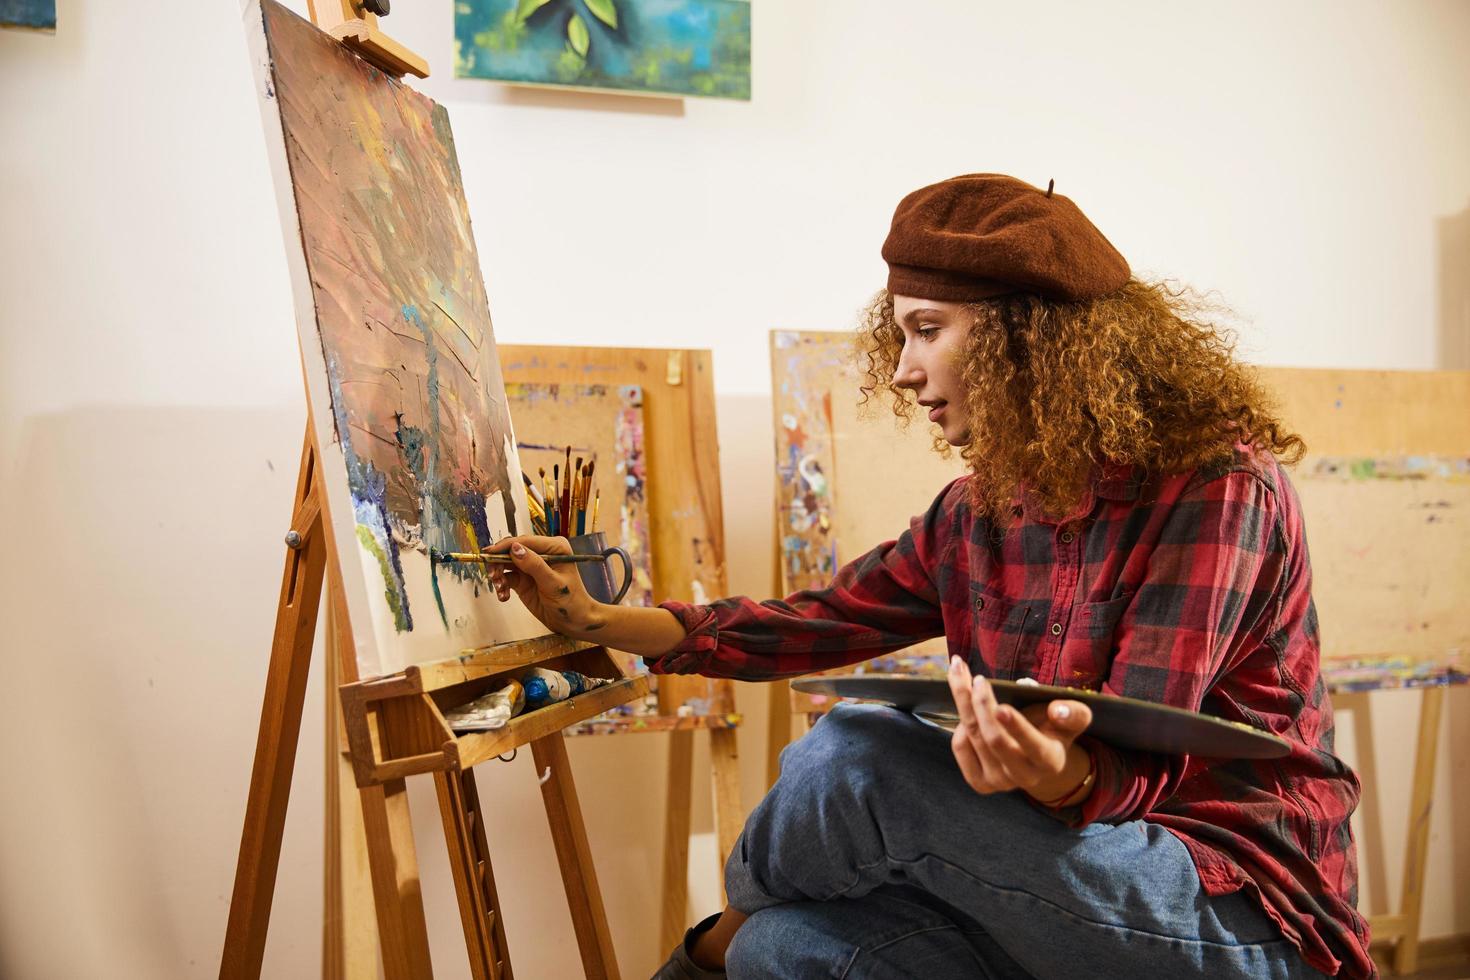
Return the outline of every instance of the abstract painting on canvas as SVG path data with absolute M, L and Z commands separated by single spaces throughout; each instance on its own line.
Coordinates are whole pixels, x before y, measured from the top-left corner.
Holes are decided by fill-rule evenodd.
M 429 553 L 474 552 L 502 535 L 530 530 L 520 472 L 482 277 L 447 112 L 433 101 L 364 63 L 342 45 L 272 0 L 262 0 L 263 29 L 255 51 L 264 118 L 286 232 L 309 400 L 328 496 L 326 505 L 343 577 L 361 676 L 387 674 L 410 663 L 454 657 L 463 649 L 546 632 L 516 604 L 499 604 L 488 589 L 484 565 L 433 562 Z

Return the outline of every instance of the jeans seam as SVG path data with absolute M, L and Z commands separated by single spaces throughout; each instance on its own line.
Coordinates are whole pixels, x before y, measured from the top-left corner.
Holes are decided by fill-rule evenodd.
M 927 933 L 946 930 L 959 930 L 953 923 L 920 927 L 899 936 L 892 937 L 872 947 L 856 946 L 838 975 L 837 980 L 844 980 L 856 964 L 857 958 L 865 952 L 874 953 L 886 947 L 910 938 Z
M 862 882 L 863 876 L 867 871 L 895 861 L 892 857 L 886 854 L 882 857 L 871 863 L 854 867 L 854 876 L 852 880 L 827 896 L 816 898 L 820 901 L 829 901 L 833 899 L 849 897 L 848 893 Z
M 1070 918 L 1099 928 L 1119 931 L 1177 943 L 1237 950 L 1260 948 L 1277 943 L 1292 943 L 1282 935 L 1264 942 L 1229 943 L 1199 938 L 1185 938 L 1125 925 L 1120 925 L 1091 919 L 1048 899 L 1023 889 L 1006 887 L 987 881 L 943 860 L 931 856 L 908 861 L 894 859 L 896 863 L 916 865 L 925 860 L 939 864 L 984 887 L 997 892 L 1024 897 L 1053 909 Z

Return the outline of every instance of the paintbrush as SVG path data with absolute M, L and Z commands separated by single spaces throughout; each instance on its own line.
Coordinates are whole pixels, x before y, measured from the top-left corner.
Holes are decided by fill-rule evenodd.
M 537 527 L 539 533 L 541 533 L 539 529 L 546 526 L 546 515 L 544 510 L 537 501 L 534 496 L 528 496 L 528 506 L 533 525 Z
M 530 498 L 538 504 L 541 504 L 540 494 L 533 481 L 528 474 L 522 471 L 523 480 L 530 494 Z
M 566 448 L 565 473 L 565 479 L 558 499 L 560 510 L 559 522 L 562 535 L 570 536 L 575 533 L 570 528 L 570 506 L 572 477 L 571 464 L 571 447 L 569 444 Z
M 588 464 L 584 474 L 584 479 L 577 522 L 579 534 L 596 531 L 588 522 L 588 509 L 593 492 L 593 481 L 596 462 L 594 458 Z
M 550 537 L 553 533 L 552 525 L 551 486 L 544 468 L 539 468 L 542 485 L 543 520 L 547 529 L 546 534 Z
M 581 457 L 577 457 L 574 472 L 574 478 L 571 485 L 568 510 L 568 525 L 573 535 L 581 533 L 577 526 L 576 511 L 581 488 L 583 467 Z
M 507 554 L 495 554 L 491 555 L 470 553 L 462 553 L 430 551 L 431 561 L 435 563 L 463 563 L 512 565 L 514 560 Z M 586 563 L 606 560 L 602 555 L 558 554 L 540 556 L 549 564 Z

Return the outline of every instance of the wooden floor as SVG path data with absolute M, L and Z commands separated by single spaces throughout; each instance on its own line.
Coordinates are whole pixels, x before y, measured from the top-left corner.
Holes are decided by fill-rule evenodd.
M 1400 980 L 1470 980 L 1470 966 L 1461 965 L 1427 970 L 1407 975 Z
M 1470 980 L 1470 936 L 1451 936 L 1430 938 L 1421 942 L 1419 960 L 1421 968 L 1416 972 L 1402 976 L 1399 980 Z M 1392 977 L 1387 962 L 1391 952 L 1376 944 L 1371 951 L 1385 978 Z

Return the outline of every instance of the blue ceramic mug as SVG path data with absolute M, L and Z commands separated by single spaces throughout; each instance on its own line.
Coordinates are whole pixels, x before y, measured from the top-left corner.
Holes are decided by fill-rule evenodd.
M 619 604 L 632 584 L 633 576 L 630 555 L 621 547 L 608 547 L 604 531 L 568 537 L 574 555 L 599 555 L 604 559 L 600 562 L 584 562 L 577 565 L 580 576 L 587 591 L 594 600 L 608 604 Z M 623 566 L 623 580 L 621 586 L 614 590 L 608 559 L 615 555 L 620 558 Z

